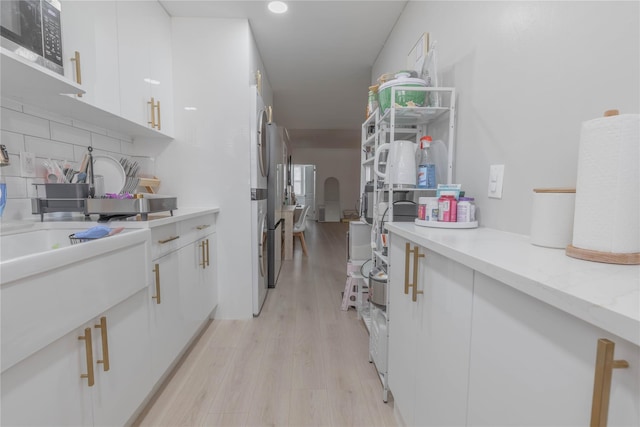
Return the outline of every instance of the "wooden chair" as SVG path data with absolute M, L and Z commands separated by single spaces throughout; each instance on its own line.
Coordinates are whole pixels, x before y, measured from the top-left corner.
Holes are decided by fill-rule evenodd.
M 295 244 L 295 239 L 297 236 L 300 240 L 304 255 L 308 256 L 306 244 L 304 237 L 304 231 L 306 227 L 306 217 L 309 211 L 310 205 L 306 205 L 303 210 L 299 217 L 297 222 L 294 224 L 292 236 Z

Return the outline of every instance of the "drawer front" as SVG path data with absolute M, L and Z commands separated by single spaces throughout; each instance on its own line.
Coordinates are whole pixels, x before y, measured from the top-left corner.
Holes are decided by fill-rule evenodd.
M 178 249 L 188 243 L 180 233 L 180 229 L 177 222 L 163 226 L 152 228 L 151 247 L 151 258 L 154 260 L 170 252 Z
M 215 232 L 215 214 L 207 214 L 179 222 L 179 229 L 181 234 L 181 238 L 184 237 L 186 243 L 193 242 L 202 238 L 209 234 Z

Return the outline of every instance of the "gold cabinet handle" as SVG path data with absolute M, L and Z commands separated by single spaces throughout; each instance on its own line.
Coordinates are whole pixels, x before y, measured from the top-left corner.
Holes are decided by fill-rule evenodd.
M 152 299 L 156 299 L 156 304 L 161 304 L 161 298 L 160 277 L 160 271 L 159 264 L 156 263 L 154 267 L 153 271 L 155 274 L 156 296 L 152 296 Z
M 614 353 L 615 343 L 607 339 L 598 339 L 594 383 L 591 418 L 590 427 L 606 427 L 608 420 L 608 414 L 612 375 L 613 369 L 624 368 L 629 367 L 629 363 L 624 360 L 614 360 Z
M 75 62 L 75 67 L 76 83 L 81 84 L 82 84 L 81 68 L 80 53 L 77 51 L 75 51 L 74 56 L 70 61 Z M 80 93 L 76 95 L 79 97 L 82 97 L 82 93 Z
M 85 340 L 85 345 L 87 370 L 87 374 L 81 374 L 81 378 L 88 378 L 88 386 L 91 387 L 93 386 L 95 381 L 94 377 L 93 360 L 92 341 L 91 332 L 91 328 L 87 327 L 84 331 L 84 335 L 77 338 L 80 340 Z
M 417 290 L 418 282 L 418 262 L 419 258 L 424 258 L 426 254 L 419 254 L 419 247 L 415 246 L 413 250 L 414 260 L 413 278 L 412 289 L 412 301 L 416 303 L 418 294 L 423 294 L 424 290 Z
M 267 123 L 270 124 L 272 123 L 273 119 L 273 110 L 272 106 L 268 106 L 267 109 L 267 115 L 268 119 Z
M 410 286 L 409 277 L 410 255 L 412 251 L 410 249 L 410 243 L 406 243 L 405 250 L 405 273 L 404 292 L 407 296 L 409 292 L 409 289 Z
M 204 270 L 206 267 L 206 252 L 205 254 L 206 249 L 205 247 L 206 245 L 204 241 L 203 240 L 200 244 L 199 242 L 199 246 L 202 250 L 202 260 L 199 264 Z
M 196 226 L 197 231 L 198 230 L 202 230 L 210 227 L 210 224 L 204 224 L 202 225 Z
M 102 354 L 102 359 L 97 361 L 97 363 L 102 363 L 104 371 L 109 371 L 110 368 L 109 359 L 108 341 L 106 317 L 104 316 L 100 318 L 100 323 L 94 327 L 101 330 Z
M 256 74 L 256 81 L 257 91 L 261 96 L 262 94 L 262 76 L 260 70 L 257 70 L 255 74 Z
M 157 101 L 156 105 L 157 113 L 157 122 L 156 126 L 157 130 L 161 130 L 161 114 L 160 101 Z
M 150 114 L 151 120 L 147 123 L 150 124 L 152 128 L 156 128 L 155 111 L 155 100 L 152 96 L 150 100 L 146 103 L 151 106 L 150 107 Z
M 209 239 L 207 239 L 205 240 L 206 248 L 206 262 L 207 268 L 210 264 L 210 256 L 209 243 Z
M 173 236 L 166 239 L 157 241 L 161 244 L 165 244 L 174 240 L 178 239 L 181 236 Z

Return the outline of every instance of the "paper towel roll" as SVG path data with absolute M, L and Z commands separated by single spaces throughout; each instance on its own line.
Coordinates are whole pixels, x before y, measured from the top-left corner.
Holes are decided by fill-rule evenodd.
M 582 124 L 579 152 L 573 236 L 573 247 L 612 253 L 636 253 L 640 251 L 640 114 L 624 114 L 590 120 Z

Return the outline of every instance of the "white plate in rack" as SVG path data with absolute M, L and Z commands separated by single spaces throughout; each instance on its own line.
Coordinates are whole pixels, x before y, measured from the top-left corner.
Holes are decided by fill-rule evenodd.
M 93 169 L 94 176 L 99 175 L 103 176 L 104 182 L 104 192 L 118 194 L 123 190 L 126 180 L 126 174 L 121 164 L 115 159 L 107 155 L 93 155 L 94 164 Z
M 478 221 L 466 222 L 450 222 L 432 221 L 428 221 L 417 219 L 414 220 L 416 225 L 434 228 L 455 229 L 470 229 L 478 227 Z

